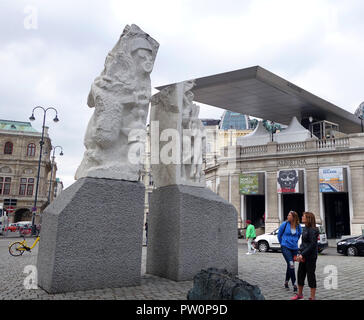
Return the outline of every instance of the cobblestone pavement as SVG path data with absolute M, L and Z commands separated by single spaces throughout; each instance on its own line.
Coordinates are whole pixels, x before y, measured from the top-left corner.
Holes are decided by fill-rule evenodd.
M 37 247 L 32 253 L 26 253 L 20 257 L 12 257 L 8 252 L 8 244 L 16 239 L 0 239 L 0 299 L 106 299 L 133 299 L 140 300 L 145 299 L 156 300 L 169 299 L 173 300 L 180 299 L 186 299 L 187 292 L 192 286 L 192 281 L 176 282 L 145 274 L 146 247 L 143 247 L 142 286 L 124 288 L 93 290 L 61 294 L 49 294 L 41 289 L 33 290 L 25 290 L 23 282 L 27 275 L 23 271 L 25 266 L 36 264 Z M 364 299 L 364 257 L 349 257 L 337 255 L 334 249 L 328 249 L 326 254 L 319 256 L 316 273 L 318 281 L 317 299 Z M 285 273 L 285 263 L 281 253 L 259 253 L 249 256 L 245 255 L 246 245 L 239 241 L 239 278 L 259 286 L 266 299 L 273 300 L 280 299 L 287 300 L 293 295 L 292 290 L 283 289 L 283 284 Z M 324 280 L 329 274 L 324 274 L 324 268 L 331 265 L 337 267 L 338 277 L 338 289 L 324 289 Z M 304 295 L 308 296 L 310 288 L 304 288 Z

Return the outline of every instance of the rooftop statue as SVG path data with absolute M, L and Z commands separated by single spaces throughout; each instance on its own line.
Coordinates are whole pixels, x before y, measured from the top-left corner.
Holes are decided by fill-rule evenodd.
M 118 42 L 106 57 L 104 70 L 95 80 L 91 87 L 87 103 L 90 108 L 94 108 L 94 112 L 89 122 L 84 139 L 84 144 L 86 148 L 83 159 L 75 175 L 75 180 L 85 177 L 108 178 L 135 181 L 139 180 L 139 173 L 140 165 L 134 161 L 130 161 L 130 153 L 132 146 L 144 141 L 146 121 L 151 94 L 151 88 L 150 73 L 152 72 L 159 44 L 136 25 L 127 25 L 124 30 Z

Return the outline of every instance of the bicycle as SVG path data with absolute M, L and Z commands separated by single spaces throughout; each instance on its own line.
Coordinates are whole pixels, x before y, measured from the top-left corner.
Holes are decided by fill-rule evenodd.
M 28 246 L 26 240 L 24 236 L 23 237 L 23 241 L 20 242 L 20 241 L 15 242 L 9 245 L 9 251 L 10 255 L 15 256 L 19 256 L 23 255 L 25 251 L 30 252 L 36 245 L 39 241 L 40 240 L 40 236 L 38 235 L 35 240 L 31 247 Z

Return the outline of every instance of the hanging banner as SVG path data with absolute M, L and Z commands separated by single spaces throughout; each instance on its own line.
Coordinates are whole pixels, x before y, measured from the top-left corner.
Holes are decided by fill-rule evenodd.
M 344 182 L 344 175 L 343 168 L 320 168 L 319 170 L 320 188 L 320 192 L 343 192 L 345 191 Z
M 264 177 L 265 177 L 264 173 L 241 173 L 239 179 L 239 186 L 240 194 L 245 195 L 263 195 L 264 193 Z
M 278 193 L 298 193 L 300 192 L 299 183 L 299 171 L 297 170 L 282 170 L 277 172 L 277 189 Z

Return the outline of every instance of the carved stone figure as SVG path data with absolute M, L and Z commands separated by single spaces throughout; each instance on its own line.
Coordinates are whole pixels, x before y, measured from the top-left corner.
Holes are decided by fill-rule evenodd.
M 152 151 L 152 169 L 155 185 L 158 187 L 177 184 L 182 184 L 196 186 L 205 186 L 205 178 L 202 169 L 202 158 L 205 142 L 205 133 L 203 123 L 198 119 L 199 107 L 193 103 L 194 96 L 191 90 L 195 82 L 191 80 L 169 86 L 163 89 L 152 98 L 151 118 L 152 138 L 151 153 Z M 154 159 L 153 155 L 157 156 L 157 161 L 153 161 Z M 160 138 L 156 142 L 156 136 Z
M 203 153 L 205 152 L 206 139 L 206 135 L 203 124 L 198 118 L 200 107 L 193 103 L 194 95 L 190 89 L 192 89 L 194 85 L 194 81 L 184 82 L 183 110 L 182 115 L 183 140 L 182 147 L 182 168 L 181 172 L 182 178 L 186 181 L 196 182 L 199 183 L 202 176 L 203 175 L 202 170 Z
M 142 144 L 145 134 L 146 121 L 151 94 L 150 74 L 153 68 L 159 44 L 136 25 L 126 26 L 118 42 L 106 58 L 105 67 L 100 76 L 95 79 L 88 97 L 88 106 L 95 109 L 87 128 L 84 140 L 84 144 L 86 148 L 83 159 L 75 175 L 75 179 L 86 177 L 107 178 L 137 181 L 139 177 L 140 163 L 131 157 L 137 148 L 130 149 L 136 144 L 140 144 L 140 153 L 143 149 Z M 135 154 L 136 158 L 142 159 L 142 154 Z
M 150 196 L 150 214 L 148 222 L 148 245 L 146 269 L 147 273 L 177 281 L 192 280 L 195 274 L 202 269 L 210 267 L 223 268 L 237 275 L 238 266 L 236 234 L 237 226 L 237 213 L 235 207 L 206 187 L 205 179 L 202 169 L 202 158 L 205 141 L 205 134 L 202 122 L 198 119 L 199 107 L 193 103 L 194 96 L 192 90 L 195 81 L 187 81 L 165 87 L 152 98 L 151 117 L 151 159 L 153 178 L 156 188 Z

